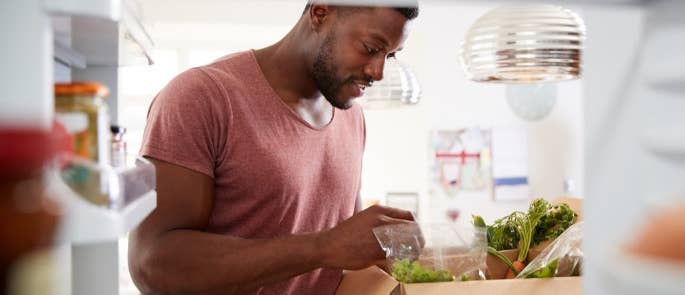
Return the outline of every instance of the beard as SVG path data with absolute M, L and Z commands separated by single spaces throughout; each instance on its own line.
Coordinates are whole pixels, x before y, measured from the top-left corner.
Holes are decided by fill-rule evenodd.
M 313 67 L 313 75 L 316 85 L 328 102 L 336 108 L 341 109 L 348 109 L 353 106 L 352 99 L 344 103 L 340 96 L 341 88 L 347 83 L 352 83 L 353 79 L 341 79 L 336 76 L 338 69 L 333 62 L 334 58 L 332 51 L 333 46 L 335 43 L 335 32 L 331 32 L 326 38 L 318 51 Z

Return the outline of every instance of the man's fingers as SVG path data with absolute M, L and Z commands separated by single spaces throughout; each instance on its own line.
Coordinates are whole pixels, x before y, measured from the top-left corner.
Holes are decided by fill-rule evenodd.
M 415 222 L 411 220 L 396 218 L 387 215 L 382 218 L 383 225 L 400 224 L 415 225 L 418 229 L 418 224 Z
M 396 219 L 400 219 L 412 221 L 415 221 L 414 218 L 413 214 L 409 211 L 399 209 L 390 207 L 382 207 L 383 209 L 383 213 L 388 216 Z

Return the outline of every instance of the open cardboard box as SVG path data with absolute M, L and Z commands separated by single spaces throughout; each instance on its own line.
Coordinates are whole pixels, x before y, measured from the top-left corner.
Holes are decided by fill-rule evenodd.
M 543 294 L 566 295 L 577 295 L 582 294 L 582 277 L 562 277 L 543 279 L 513 279 L 491 280 L 460 282 L 462 281 L 430 283 L 405 284 L 397 281 L 390 275 L 378 267 L 374 266 L 362 270 L 346 272 L 336 293 L 338 295 L 421 295 L 425 294 L 440 295 L 444 294 L 459 295 L 487 294 L 492 295 L 530 295 Z M 581 217 L 582 200 L 573 198 L 557 198 L 552 203 L 566 202 L 579 216 L 580 221 Z
M 569 295 L 577 295 L 582 294 L 581 277 L 564 277 L 544 279 L 523 279 L 491 280 L 460 282 L 462 281 L 430 283 L 405 284 L 397 281 L 378 267 L 374 266 L 369 268 L 345 273 L 337 291 L 335 295 L 417 295 L 422 294 L 443 295 L 472 295 L 476 294 L 499 295 L 531 295 L 540 294 Z

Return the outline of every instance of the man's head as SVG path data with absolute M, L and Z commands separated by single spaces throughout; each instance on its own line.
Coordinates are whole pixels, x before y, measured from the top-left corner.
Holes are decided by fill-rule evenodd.
M 311 29 L 310 41 L 305 49 L 310 57 L 310 72 L 320 91 L 331 104 L 337 108 L 346 109 L 352 106 L 352 100 L 362 95 L 365 88 L 371 86 L 372 82 L 382 80 L 385 60 L 394 57 L 397 51 L 401 50 L 408 33 L 408 23 L 418 16 L 418 6 L 408 7 L 367 7 L 335 6 L 312 2 L 306 6 L 303 16 L 304 20 Z

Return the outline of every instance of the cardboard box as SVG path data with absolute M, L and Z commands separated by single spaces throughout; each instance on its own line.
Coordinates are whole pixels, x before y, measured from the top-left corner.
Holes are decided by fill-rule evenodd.
M 582 294 L 581 277 L 572 277 L 541 279 L 520 279 L 476 281 L 406 284 L 400 283 L 378 267 L 374 266 L 369 268 L 345 273 L 336 294 L 341 295 L 421 295 L 425 294 L 438 295 L 476 295 L 480 294 L 495 295 L 534 295 L 538 294 L 569 295 L 577 295 Z
M 422 295 L 426 294 L 437 295 L 476 295 L 480 294 L 489 295 L 543 295 L 547 294 L 558 295 L 582 295 L 582 277 L 561 277 L 545 279 L 507 279 L 461 282 L 420 283 L 416 284 L 404 284 L 397 281 L 389 274 L 374 265 L 373 267 L 357 271 L 346 272 L 340 285 L 336 292 L 337 295 Z M 488 266 L 492 276 L 503 277 L 508 267 L 488 254 Z M 579 215 L 578 221 L 582 220 L 582 199 L 572 198 L 555 198 L 552 203 L 566 203 Z M 530 250 L 528 259 L 532 261 L 550 242 L 546 242 Z M 518 250 L 504 250 L 503 254 L 513 260 L 517 256 Z

